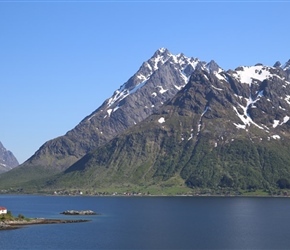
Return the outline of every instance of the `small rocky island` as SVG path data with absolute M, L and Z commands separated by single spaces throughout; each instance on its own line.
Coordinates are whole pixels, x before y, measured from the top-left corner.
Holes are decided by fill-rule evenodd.
M 69 215 L 97 215 L 97 213 L 91 210 L 67 210 L 63 212 L 60 214 Z

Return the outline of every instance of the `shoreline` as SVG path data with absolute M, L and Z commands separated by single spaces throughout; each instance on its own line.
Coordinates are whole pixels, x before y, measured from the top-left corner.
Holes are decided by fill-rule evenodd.
M 231 194 L 227 195 L 207 194 L 201 194 L 197 195 L 187 194 L 172 195 L 160 194 L 140 195 L 125 195 L 121 194 L 115 195 L 111 194 L 99 195 L 85 195 L 73 194 L 75 195 L 67 194 L 53 194 L 33 193 L 22 193 L 24 194 L 18 193 L 0 193 L 0 196 L 36 196 L 63 197 L 230 197 L 236 197 L 236 198 L 240 197 L 259 198 L 259 197 L 264 198 L 290 198 L 290 195 L 269 195 L 271 194 L 263 195 L 252 195 L 245 194 L 237 195 Z
M 0 230 L 9 230 L 18 229 L 24 227 L 28 225 L 32 225 L 51 224 L 58 224 L 77 223 L 89 222 L 92 220 L 87 220 L 81 219 L 77 220 L 65 219 L 52 219 L 38 218 L 34 218 L 36 219 L 22 220 L 9 220 L 0 222 Z

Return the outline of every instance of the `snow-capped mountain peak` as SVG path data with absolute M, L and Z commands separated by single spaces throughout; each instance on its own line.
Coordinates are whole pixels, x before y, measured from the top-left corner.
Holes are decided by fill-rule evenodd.
M 137 72 L 130 78 L 128 82 L 124 83 L 119 89 L 115 91 L 113 95 L 108 101 L 107 105 L 108 109 L 110 107 L 117 102 L 117 103 L 121 101 L 128 96 L 128 95 L 133 93 L 143 86 L 153 73 L 169 59 L 172 55 L 168 50 L 164 48 L 159 48 L 154 54 L 148 61 L 144 62 Z
M 153 70 L 156 70 L 168 60 L 172 55 L 167 49 L 163 48 L 161 48 L 154 53 L 153 57 L 147 61 L 150 66 Z
M 107 104 L 107 108 L 111 108 L 111 106 L 116 105 L 129 95 L 134 93 L 141 88 L 145 86 L 146 82 L 150 79 L 152 75 L 163 67 L 167 67 L 164 65 L 171 64 L 178 71 L 182 80 L 181 84 L 176 84 L 173 86 L 177 89 L 180 89 L 187 83 L 192 72 L 198 67 L 206 67 L 205 63 L 196 58 L 190 58 L 181 53 L 174 55 L 167 49 L 163 48 L 159 48 L 149 60 L 144 62 L 137 72 L 130 78 L 128 82 L 124 83 L 119 89 L 115 91 L 112 97 L 108 99 Z

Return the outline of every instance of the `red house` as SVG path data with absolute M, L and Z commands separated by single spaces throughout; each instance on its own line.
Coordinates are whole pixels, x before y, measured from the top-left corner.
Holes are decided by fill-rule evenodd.
M 4 207 L 0 207 L 0 214 L 7 214 L 7 209 Z

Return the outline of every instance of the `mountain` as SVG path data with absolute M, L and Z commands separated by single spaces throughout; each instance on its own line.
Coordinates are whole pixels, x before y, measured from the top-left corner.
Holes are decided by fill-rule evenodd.
M 171 98 L 181 89 L 185 86 L 192 72 L 197 68 L 213 72 L 222 70 L 214 61 L 207 63 L 195 58 L 189 58 L 182 54 L 174 55 L 163 47 L 155 52 L 153 56 L 147 61 L 143 63 L 137 72 L 125 83 L 109 98 L 97 109 L 92 113 L 83 119 L 76 127 L 65 134 L 65 135 L 49 141 L 42 145 L 38 151 L 23 164 L 12 172 L 7 174 L 14 178 L 15 182 L 26 180 L 26 181 L 51 175 L 64 170 L 73 164 L 87 153 L 111 140 L 113 138 L 146 118 L 154 112 L 158 110 L 161 105 Z M 8 178 L 7 175 L 1 178 Z
M 252 66 L 242 66 L 232 70 L 224 71 L 213 61 L 208 63 L 179 54 L 174 56 L 166 49 L 159 49 L 148 61 L 143 63 L 139 70 L 94 112 L 85 118 L 72 130 L 65 135 L 45 143 L 29 160 L 19 167 L 0 175 L 0 188 L 12 188 L 28 192 L 38 190 L 49 192 L 53 190 L 85 190 L 90 193 L 96 190 L 115 190 L 119 189 L 150 190 L 157 187 L 190 190 L 197 192 L 209 190 L 214 193 L 262 190 L 269 193 L 273 193 L 280 189 L 290 188 L 290 157 L 289 153 L 290 139 L 290 60 L 283 65 L 277 61 L 273 67 L 260 64 Z
M 197 69 L 193 72 L 187 85 L 183 88 L 170 100 L 163 105 L 145 120 L 130 128 L 104 145 L 89 153 L 59 175 L 49 180 L 43 188 L 50 189 L 82 189 L 91 190 L 103 188 L 115 189 L 125 187 L 138 188 L 142 187 L 159 186 L 167 187 L 184 185 L 195 190 L 213 190 L 216 194 L 226 189 L 235 191 L 260 189 L 272 193 L 277 189 L 290 188 L 290 157 L 289 153 L 290 139 L 290 92 L 289 71 L 287 66 L 279 66 L 271 67 L 258 64 L 250 67 L 240 67 L 235 70 L 212 72 L 202 69 Z
M 17 160 L 13 154 L 13 153 L 9 151 L 3 146 L 1 142 L 0 143 L 0 173 L 2 173 L 6 172 L 19 165 L 18 161 Z

